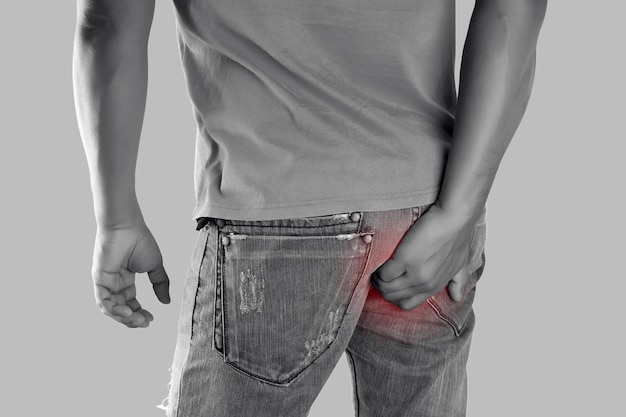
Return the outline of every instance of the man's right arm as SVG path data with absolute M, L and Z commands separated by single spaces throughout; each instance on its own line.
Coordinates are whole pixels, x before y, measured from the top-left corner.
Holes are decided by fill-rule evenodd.
M 135 194 L 134 174 L 147 92 L 147 44 L 154 8 L 154 0 L 78 0 L 78 19 L 75 39 L 73 68 L 75 100 L 79 125 L 89 166 L 96 218 L 100 227 L 118 227 L 141 218 Z
M 155 6 L 155 0 L 77 0 L 78 14 L 74 46 L 73 72 L 74 92 L 78 122 L 89 169 L 97 227 L 92 273 L 96 299 L 104 313 L 131 327 L 146 326 L 152 318 L 150 313 L 141 308 L 135 297 L 134 273 L 147 271 L 161 302 L 169 302 L 169 281 L 163 268 L 160 250 L 144 222 L 135 193 L 135 169 L 146 100 L 148 63 L 147 56 L 148 39 Z

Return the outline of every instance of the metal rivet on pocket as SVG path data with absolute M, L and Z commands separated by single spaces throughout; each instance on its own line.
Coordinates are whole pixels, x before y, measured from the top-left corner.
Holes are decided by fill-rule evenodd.
M 221 241 L 223 246 L 228 246 L 230 243 L 230 238 L 227 236 L 222 236 Z
M 362 238 L 364 242 L 368 244 L 372 242 L 373 238 L 372 235 L 368 235 L 370 234 L 363 236 Z
M 358 222 L 361 218 L 361 214 L 357 212 L 353 212 L 350 217 L 351 221 L 356 222 Z

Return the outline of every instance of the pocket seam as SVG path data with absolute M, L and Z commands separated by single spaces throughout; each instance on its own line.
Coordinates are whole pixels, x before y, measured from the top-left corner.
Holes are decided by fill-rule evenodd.
M 452 328 L 454 332 L 457 337 L 461 334 L 467 322 L 467 318 L 460 327 L 454 321 L 454 320 L 447 316 L 433 299 L 429 298 L 427 302 L 432 309 L 439 318 L 446 323 Z
M 200 257 L 200 261 L 198 265 L 198 269 L 196 275 L 196 279 L 194 291 L 193 304 L 191 308 L 190 338 L 190 342 L 194 337 L 194 328 L 193 317 L 197 314 L 198 304 L 198 296 L 202 279 L 203 267 L 206 267 L 207 255 L 207 249 L 211 235 L 210 231 L 207 231 L 204 239 L 200 233 L 198 239 L 198 243 L 203 241 L 205 242 L 201 245 L 202 249 L 202 253 Z M 211 279 L 211 276 L 206 276 L 207 281 Z

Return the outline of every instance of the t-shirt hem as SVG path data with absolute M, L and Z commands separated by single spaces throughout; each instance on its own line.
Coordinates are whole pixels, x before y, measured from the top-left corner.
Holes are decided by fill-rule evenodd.
M 197 203 L 193 213 L 193 219 L 204 217 L 238 220 L 270 220 L 318 216 L 361 211 L 384 211 L 408 208 L 431 204 L 437 200 L 439 189 L 431 189 L 402 196 L 377 198 L 373 196 L 367 199 L 351 199 L 331 200 L 315 202 L 293 202 L 287 205 L 267 207 L 251 208 L 232 207 L 213 205 L 207 202 Z

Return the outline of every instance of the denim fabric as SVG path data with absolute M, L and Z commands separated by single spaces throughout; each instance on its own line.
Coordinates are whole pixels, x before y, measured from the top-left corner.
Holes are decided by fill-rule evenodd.
M 202 224 L 185 285 L 169 394 L 164 408 L 169 417 L 219 417 L 306 416 L 311 405 L 343 353 L 347 353 L 354 380 L 355 406 L 358 416 L 464 416 L 466 400 L 466 366 L 474 323 L 472 304 L 476 285 L 485 265 L 484 247 L 486 235 L 485 210 L 473 230 L 469 262 L 471 277 L 461 302 L 453 302 L 445 289 L 413 310 L 405 311 L 385 300 L 369 283 L 370 275 L 390 257 L 406 232 L 431 205 L 412 208 L 375 212 L 359 212 L 293 219 L 258 221 L 206 219 Z

